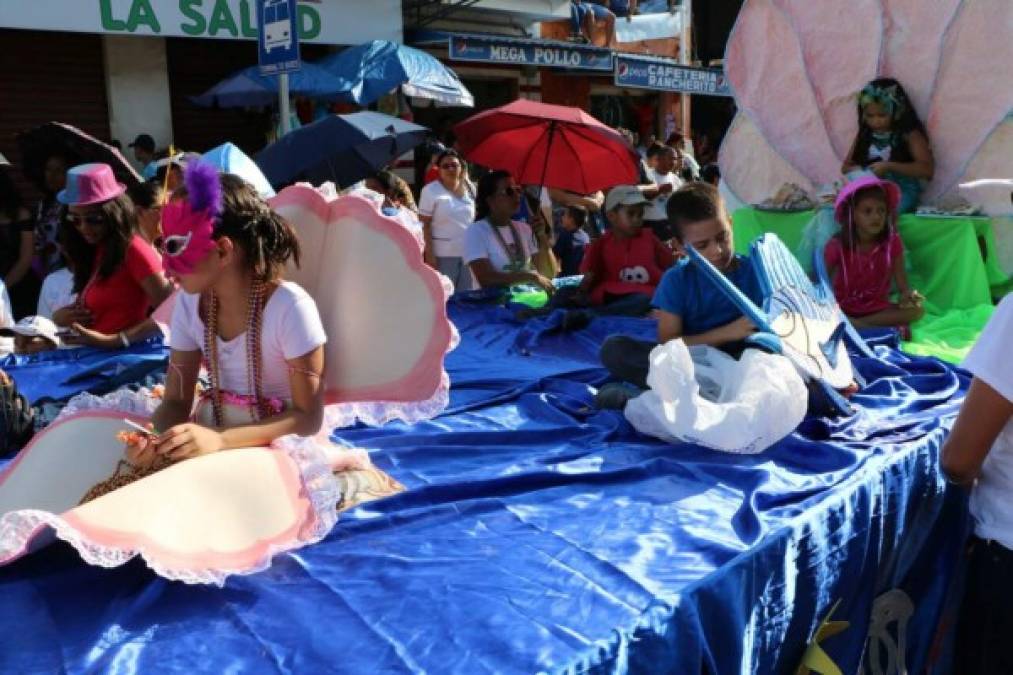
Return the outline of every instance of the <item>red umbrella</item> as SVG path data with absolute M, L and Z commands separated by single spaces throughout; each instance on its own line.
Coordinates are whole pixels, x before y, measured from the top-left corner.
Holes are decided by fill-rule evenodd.
M 474 115 L 454 127 L 458 149 L 467 160 L 492 168 L 508 170 L 520 184 L 541 185 L 587 194 L 622 184 L 636 184 L 638 180 L 638 157 L 619 133 L 577 108 L 545 104 L 527 100 L 517 100 L 510 104 Z

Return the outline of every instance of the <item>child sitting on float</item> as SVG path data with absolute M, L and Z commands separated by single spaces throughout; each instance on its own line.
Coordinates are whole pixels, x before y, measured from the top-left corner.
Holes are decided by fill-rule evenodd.
M 899 82 L 891 78 L 881 78 L 871 82 L 860 92 L 858 108 L 859 130 L 848 157 L 841 170 L 845 175 L 857 170 L 870 171 L 878 177 L 891 180 L 899 186 L 902 196 L 898 206 L 898 213 L 911 213 L 917 208 L 922 189 L 921 181 L 930 181 L 934 174 L 934 160 L 927 133 L 907 94 Z
M 58 349 L 60 345 L 57 326 L 47 317 L 34 315 L 22 318 L 12 326 L 0 328 L 0 337 L 13 338 L 14 353 L 23 355 Z
M 841 308 L 857 328 L 898 327 L 909 337 L 909 325 L 923 316 L 922 297 L 910 287 L 905 269 L 903 245 L 896 228 L 897 210 L 902 198 L 900 189 L 894 183 L 869 176 L 849 183 L 838 196 L 835 206 L 835 217 L 842 230 L 826 246 L 824 253 L 827 271 L 831 278 L 835 295 Z M 896 287 L 899 297 L 897 303 L 890 300 L 891 285 Z
M 584 254 L 580 269 L 583 276 L 579 289 L 580 294 L 587 298 L 587 304 L 601 308 L 603 314 L 636 316 L 645 314 L 651 309 L 651 301 L 665 271 L 674 264 L 674 256 L 671 249 L 664 244 L 649 227 L 644 227 L 644 212 L 649 202 L 636 186 L 617 186 L 610 191 L 605 204 L 606 214 L 610 227 L 608 231 L 589 245 Z
M 266 445 L 284 435 L 311 436 L 319 431 L 323 417 L 321 377 L 324 367 L 323 346 L 327 339 L 314 301 L 300 286 L 280 279 L 282 268 L 291 257 L 298 263 L 299 245 L 293 230 L 244 181 L 232 175 L 219 176 L 214 168 L 197 163 L 187 167 L 185 186 L 163 210 L 163 264 L 182 289 L 173 311 L 169 344 L 171 351 L 163 401 L 151 419 L 158 436 L 133 446 L 127 454 L 134 465 L 150 464 L 158 457 L 177 460 L 234 448 Z M 200 401 L 191 422 L 195 388 L 202 362 L 206 364 L 211 385 Z
M 680 338 L 688 345 L 710 345 L 738 356 L 744 348 L 744 340 L 757 330 L 720 288 L 709 281 L 699 267 L 684 259 L 664 273 L 651 304 L 658 310 L 658 342 L 642 341 L 625 336 L 611 336 L 601 347 L 601 361 L 614 377 L 641 390 L 646 389 L 650 352 L 656 345 Z M 763 299 L 757 275 L 749 257 L 735 253 L 732 226 L 723 200 L 715 187 L 698 182 L 686 185 L 672 193 L 667 205 L 667 213 L 672 230 L 680 245 L 693 247 L 752 301 L 761 306 Z M 598 394 L 598 406 L 621 409 L 634 393 L 627 387 L 606 385 Z

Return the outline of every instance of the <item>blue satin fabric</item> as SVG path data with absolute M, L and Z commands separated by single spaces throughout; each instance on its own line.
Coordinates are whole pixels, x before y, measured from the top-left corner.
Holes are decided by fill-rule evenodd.
M 597 345 L 612 331 L 648 338 L 655 326 L 644 319 L 598 318 L 583 332 L 560 334 L 558 315 L 517 324 L 506 309 L 454 303 L 450 309 L 464 340 L 447 362 L 454 385 L 448 413 L 427 423 L 339 430 L 335 439 L 371 449 L 375 463 L 408 486 L 408 492 L 349 512 L 323 543 L 279 558 L 267 572 L 231 579 L 224 589 L 186 586 L 157 578 L 140 563 L 110 570 L 87 567 L 67 545 L 54 545 L 0 571 L 0 672 L 342 672 L 521 673 L 548 672 L 686 673 L 793 672 L 820 622 L 839 599 L 834 618 L 851 620 L 852 627 L 822 644 L 845 672 L 857 672 L 874 596 L 900 586 L 917 607 L 908 634 L 909 672 L 922 672 L 952 578 L 967 520 L 961 495 L 948 490 L 937 470 L 938 450 L 967 384 L 966 376 L 933 359 L 910 358 L 888 347 L 877 347 L 879 359 L 856 362 L 871 385 L 854 399 L 861 411 L 850 420 L 807 419 L 794 435 L 758 456 L 726 455 L 687 445 L 671 446 L 637 435 L 619 413 L 593 409 L 591 388 L 606 377 L 596 360 Z
M 84 348 L 47 351 L 29 355 L 8 355 L 0 359 L 0 368 L 14 378 L 19 389 L 33 404 L 45 400 L 64 400 L 83 391 L 88 391 L 97 395 L 107 393 L 121 386 L 133 384 L 150 375 L 164 373 L 168 352 L 160 339 L 151 339 L 138 343 L 125 350 L 107 350 Z

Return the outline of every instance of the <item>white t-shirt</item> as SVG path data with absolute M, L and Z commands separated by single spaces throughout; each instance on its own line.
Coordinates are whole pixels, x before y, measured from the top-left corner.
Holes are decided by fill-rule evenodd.
M 973 488 L 970 501 L 970 509 L 975 521 L 975 533 L 981 538 L 995 540 L 1008 549 L 1013 549 L 1013 420 L 1009 420 L 996 440 L 982 465 L 981 474 Z M 987 384 L 1008 400 L 1013 402 L 1013 359 L 1009 359 L 1009 345 L 1013 335 L 1013 296 L 1007 296 L 1000 304 L 962 365 L 976 377 Z
M 269 298 L 263 311 L 261 343 L 262 357 L 261 366 L 263 396 L 270 398 L 291 399 L 291 393 L 287 360 L 299 357 L 326 343 L 326 336 L 315 302 L 304 289 L 292 282 L 283 282 Z M 170 347 L 174 350 L 207 352 L 204 347 L 204 325 L 199 315 L 199 295 L 180 291 L 173 311 L 169 341 Z M 243 395 L 254 395 L 249 389 L 246 353 L 246 336 L 245 332 L 227 342 L 218 337 L 219 369 L 222 389 Z
M 513 234 L 510 227 L 498 227 L 503 240 L 502 244 L 493 232 L 491 224 L 487 220 L 483 219 L 472 224 L 465 235 L 464 262 L 468 263 L 481 259 L 488 259 L 493 267 L 498 271 L 503 272 L 510 265 L 513 259 L 511 253 L 516 251 L 517 242 L 513 242 Z M 514 227 L 521 240 L 520 245 L 523 251 L 525 259 L 529 261 L 532 255 L 538 251 L 538 247 L 535 241 L 530 226 L 523 222 L 513 221 Z
M 691 176 L 698 177 L 700 173 L 700 168 L 699 164 L 691 154 L 684 152 L 682 156 L 684 167 L 690 168 Z
M 47 275 L 43 282 L 41 289 L 37 307 L 37 315 L 52 319 L 54 311 L 73 304 L 76 296 L 73 291 L 73 275 L 69 269 L 61 268 Z
M 644 220 L 652 221 L 667 220 L 666 205 L 671 193 L 668 194 L 660 195 L 654 199 L 645 207 L 644 216 Z M 681 180 L 674 171 L 664 175 L 660 174 L 654 169 L 648 169 L 648 178 L 657 185 L 672 185 L 674 190 L 679 188 L 682 184 Z
M 440 181 L 436 180 L 426 185 L 421 192 L 418 206 L 420 215 L 433 218 L 431 224 L 434 252 L 437 257 L 462 257 L 464 250 L 464 237 L 467 229 L 474 219 L 475 204 L 471 191 L 467 189 L 463 197 L 458 196 L 444 186 Z
M 11 302 L 4 282 L 0 279 L 0 328 L 11 328 L 15 323 L 13 315 Z M 11 337 L 0 337 L 0 357 L 12 352 L 14 348 L 14 339 Z

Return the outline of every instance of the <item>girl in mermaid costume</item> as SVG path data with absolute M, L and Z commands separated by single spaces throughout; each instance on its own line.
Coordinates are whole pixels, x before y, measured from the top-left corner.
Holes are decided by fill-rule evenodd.
M 900 187 L 902 195 L 899 214 L 912 212 L 917 208 L 922 189 L 922 181 L 930 181 L 934 173 L 934 161 L 926 130 L 901 84 L 892 78 L 881 78 L 871 82 L 860 92 L 858 100 L 859 130 L 848 158 L 842 167 L 842 172 L 846 175 L 858 170 L 870 171 L 879 178 L 890 180 Z

